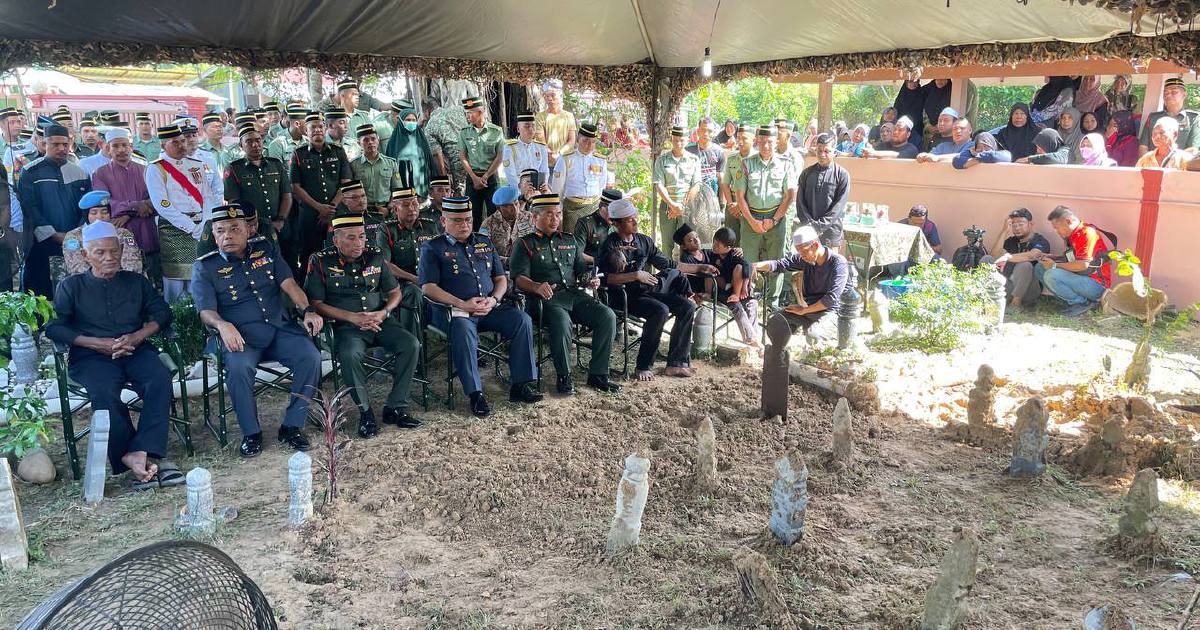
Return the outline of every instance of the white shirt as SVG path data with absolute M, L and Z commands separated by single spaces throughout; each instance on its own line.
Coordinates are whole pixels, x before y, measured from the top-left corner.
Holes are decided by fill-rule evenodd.
M 90 176 L 94 174 L 99 168 L 111 162 L 111 158 L 101 153 L 96 154 L 80 159 L 78 165 Z
M 204 209 L 209 211 L 213 207 L 222 203 L 224 190 L 223 181 L 224 174 L 221 171 L 216 159 L 212 152 L 204 150 L 198 149 L 190 156 L 205 162 L 206 168 L 205 177 L 212 194 L 212 203 Z M 206 201 L 208 201 L 208 194 L 205 193 Z
M 607 160 L 592 153 L 587 155 L 573 150 L 559 157 L 554 168 L 550 186 L 552 190 L 564 198 L 579 197 L 597 197 L 611 181 L 612 177 L 607 168 Z
M 212 189 L 206 180 L 206 163 L 192 157 L 186 157 L 176 160 L 164 154 L 148 165 L 145 174 L 145 179 L 150 199 L 160 218 L 197 239 L 201 238 L 203 221 L 208 219 L 212 207 L 216 206 L 216 201 L 212 196 Z M 173 165 L 181 173 L 200 191 L 203 201 L 198 203 L 173 176 L 164 169 L 163 162 Z
M 507 139 L 503 148 L 502 164 L 509 187 L 518 187 L 520 174 L 527 169 L 537 169 L 541 174 L 541 182 L 549 182 L 548 149 L 544 143 L 534 141 L 530 143 L 525 143 L 519 139 Z

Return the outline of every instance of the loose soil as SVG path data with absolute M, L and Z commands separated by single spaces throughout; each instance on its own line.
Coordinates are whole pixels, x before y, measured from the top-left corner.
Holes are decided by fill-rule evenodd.
M 584 391 L 570 399 L 551 397 L 536 407 L 509 406 L 500 390 L 490 392 L 497 412 L 481 421 L 439 408 L 421 414 L 425 427 L 405 433 L 388 426 L 374 441 L 351 440 L 338 472 L 341 496 L 299 532 L 286 529 L 288 454 L 272 442 L 256 461 L 241 462 L 233 445 L 223 451 L 197 427 L 197 457 L 175 461 L 212 470 L 217 506 L 234 505 L 240 514 L 208 541 L 230 554 L 267 594 L 282 628 L 718 628 L 766 627 L 754 607 L 743 602 L 731 557 L 744 545 L 763 553 L 779 574 L 783 600 L 803 628 L 913 628 L 955 526 L 972 526 L 981 539 L 980 570 L 964 628 L 1076 629 L 1092 606 L 1117 605 L 1143 628 L 1175 628 L 1196 584 L 1172 574 L 1200 571 L 1200 491 L 1179 478 L 1161 481 L 1160 526 L 1171 553 L 1151 564 L 1113 558 L 1102 547 L 1114 527 L 1129 476 L 1077 478 L 1053 461 L 1042 479 L 1021 482 L 1002 476 L 1011 450 L 1005 443 L 979 448 L 947 439 L 946 421 L 966 421 L 966 396 L 981 361 L 997 370 L 997 418 L 1011 426 L 1013 409 L 1030 394 L 1045 395 L 1053 409 L 1054 458 L 1064 457 L 1089 437 L 1088 410 L 1071 402 L 1080 384 L 1105 381 L 1098 356 L 1107 352 L 1122 369 L 1132 342 L 1022 322 L 989 337 L 972 337 L 964 351 L 934 358 L 912 353 L 867 356 L 856 368 L 875 370 L 883 399 L 882 414 L 854 417 L 855 461 L 851 468 L 829 473 L 818 464 L 829 447 L 833 401 L 797 384 L 789 388 L 790 418 L 771 421 L 758 418 L 759 376 L 753 366 L 723 367 L 702 363 L 698 377 L 629 384 L 616 396 Z M 136 546 L 174 537 L 170 522 L 184 500 L 183 488 L 134 495 L 115 479 L 103 504 L 85 507 L 78 482 L 19 487 L 35 560 L 27 573 L 0 576 L 0 624 L 10 625 L 60 587 Z M 777 546 L 766 529 L 774 461 L 794 448 L 809 461 L 811 497 L 804 540 L 790 549 Z M 635 452 L 651 458 L 651 484 L 639 548 L 612 560 L 602 553 L 624 456 Z M 1151 386 L 1159 398 L 1196 402 L 1198 360 L 1187 352 L 1157 358 Z M 719 488 L 703 495 L 693 489 L 696 422 L 711 416 L 717 437 Z M 270 437 L 284 397 L 267 394 L 259 401 Z M 1174 411 L 1161 419 L 1181 431 L 1197 419 Z M 318 505 L 324 497 L 316 449 Z

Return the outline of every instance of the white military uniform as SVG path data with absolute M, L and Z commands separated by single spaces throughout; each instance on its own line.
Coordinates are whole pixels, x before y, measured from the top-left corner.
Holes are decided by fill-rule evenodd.
M 541 182 L 549 182 L 548 149 L 544 143 L 535 140 L 530 143 L 526 143 L 517 138 L 506 140 L 503 148 L 502 163 L 508 186 L 517 187 L 520 175 L 525 169 L 535 169 L 541 173 Z
M 198 242 L 202 235 L 203 223 L 208 219 L 212 208 L 221 200 L 213 195 L 213 189 L 208 178 L 212 168 L 206 162 L 194 157 L 186 156 L 178 160 L 170 158 L 165 152 L 147 166 L 145 173 L 145 181 L 150 201 L 159 216 L 160 242 L 163 248 L 164 282 L 164 296 L 169 303 L 188 293 L 190 281 L 182 277 L 168 277 L 168 267 L 180 266 L 183 261 L 175 261 L 174 257 L 186 257 L 185 248 L 179 241 L 180 231 Z M 174 167 L 201 193 L 201 199 L 197 200 L 166 170 L 165 163 Z
M 205 181 L 210 191 L 204 191 L 204 195 L 209 204 L 205 209 L 209 210 L 223 202 L 224 186 L 223 180 L 224 174 L 212 152 L 198 148 L 191 156 L 205 163 Z
M 607 161 L 594 153 L 585 155 L 576 150 L 571 150 L 559 157 L 555 165 L 550 185 L 551 189 L 563 198 L 573 198 L 588 199 L 599 196 L 610 182 L 611 177 L 607 167 Z

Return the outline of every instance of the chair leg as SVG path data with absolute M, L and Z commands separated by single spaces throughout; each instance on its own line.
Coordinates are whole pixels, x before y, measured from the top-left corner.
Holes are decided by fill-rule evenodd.
M 67 376 L 60 358 L 56 357 L 56 365 L 59 369 L 58 379 L 58 386 L 60 401 L 60 405 L 67 459 L 74 479 L 78 480 L 82 478 L 82 472 L 78 456 L 76 442 L 70 398 L 70 394 L 67 384 Z
M 208 375 L 209 361 L 206 353 L 201 359 L 202 403 L 202 414 L 205 425 L 211 432 L 212 426 L 211 408 L 209 398 L 211 394 Z
M 227 410 L 225 402 L 225 390 L 224 371 L 223 361 L 219 353 L 216 360 L 218 403 L 218 438 L 219 444 L 223 447 L 227 446 L 228 442 L 226 417 L 227 415 Z
M 178 374 L 180 389 L 180 406 L 182 413 L 182 421 L 180 425 L 182 429 L 184 446 L 188 457 L 193 457 L 195 453 L 191 437 L 190 424 L 190 414 L 189 401 L 187 387 L 187 375 L 182 369 L 178 369 Z

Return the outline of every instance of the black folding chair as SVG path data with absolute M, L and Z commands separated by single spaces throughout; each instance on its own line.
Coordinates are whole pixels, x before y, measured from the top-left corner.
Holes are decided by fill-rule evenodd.
M 610 285 L 602 283 L 599 292 L 602 302 L 612 308 L 617 318 L 619 344 L 614 344 L 619 350 L 622 356 L 622 377 L 628 380 L 630 373 L 629 368 L 631 351 L 636 355 L 642 341 L 642 333 L 645 323 L 644 319 L 630 314 L 629 309 L 628 293 L 623 285 Z M 614 308 L 614 302 L 619 304 Z
M 446 375 L 444 379 L 447 391 L 445 401 L 447 408 L 453 409 L 455 405 L 455 381 L 458 376 L 452 360 L 451 342 L 448 328 L 444 330 L 434 324 L 433 311 L 439 308 L 449 316 L 449 307 L 423 296 L 427 309 L 431 316 L 422 328 L 422 351 L 423 355 L 422 370 L 426 379 L 432 384 L 429 368 L 434 359 L 444 355 L 446 364 Z M 500 334 L 491 332 L 479 332 L 478 356 L 479 360 L 489 360 L 493 362 L 496 376 L 502 382 L 509 382 L 509 377 L 503 373 L 509 357 L 504 351 L 506 343 Z M 509 294 L 503 298 L 521 309 L 519 297 Z
M 533 312 L 531 316 L 534 324 L 534 330 L 539 388 L 542 381 L 542 365 L 553 360 L 545 346 L 545 339 L 548 333 L 548 329 L 542 325 L 542 312 L 545 300 L 535 293 L 522 292 L 523 299 L 530 305 Z M 576 369 L 585 369 L 581 349 L 585 348 L 592 352 L 593 347 L 591 337 L 593 330 L 586 325 L 572 321 L 571 326 L 572 331 L 570 345 L 574 347 L 575 365 Z
M 90 404 L 86 390 L 69 376 L 68 363 L 69 346 L 54 342 L 54 364 L 60 403 L 66 456 L 74 479 L 81 479 L 82 473 L 76 444 L 90 433 L 91 426 L 75 430 L 74 416 Z M 194 451 L 190 431 L 190 417 L 186 374 L 183 367 L 182 353 L 173 330 L 168 327 L 153 339 L 162 349 L 159 353 L 159 358 L 168 369 L 179 388 L 179 397 L 173 395 L 169 421 L 169 426 L 183 444 L 188 457 L 194 456 Z M 130 411 L 142 413 L 142 398 L 135 393 L 134 399 L 127 404 Z M 80 400 L 73 403 L 72 396 Z
M 381 373 L 391 376 L 395 360 L 395 355 L 385 351 L 379 346 L 369 346 L 363 360 L 366 375 L 369 379 L 376 374 Z M 336 341 L 336 336 L 333 332 L 332 325 L 335 321 L 327 318 L 321 333 L 324 345 L 329 349 L 332 363 L 332 369 L 329 375 L 334 391 L 340 391 L 341 385 L 340 363 Z M 419 350 L 422 356 L 418 358 L 418 368 L 412 379 L 414 383 L 420 385 L 420 394 L 413 394 L 409 397 L 415 402 L 419 403 L 425 411 L 429 411 L 430 385 L 424 358 L 424 344 L 422 343 Z

